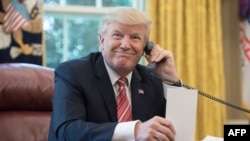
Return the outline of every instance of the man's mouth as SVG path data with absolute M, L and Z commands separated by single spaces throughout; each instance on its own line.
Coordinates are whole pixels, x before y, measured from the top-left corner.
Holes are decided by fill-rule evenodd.
M 116 51 L 114 52 L 121 55 L 126 55 L 124 56 L 129 55 L 135 55 L 135 53 L 129 52 Z

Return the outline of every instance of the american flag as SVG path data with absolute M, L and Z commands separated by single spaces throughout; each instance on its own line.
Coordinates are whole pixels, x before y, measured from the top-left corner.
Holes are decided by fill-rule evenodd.
M 144 94 L 144 90 L 140 89 L 138 89 L 138 93 L 140 94 Z
M 23 2 L 24 1 L 18 0 L 12 0 L 10 4 L 7 6 L 6 11 L 4 15 L 3 25 L 5 29 L 6 32 L 12 32 L 17 30 L 21 28 L 27 24 L 28 24 L 29 20 L 30 20 L 28 11 L 27 10 Z
M 250 81 L 250 0 L 239 0 L 239 11 L 240 29 L 240 38 L 242 57 L 242 104 L 244 108 L 249 109 L 250 109 L 250 89 L 249 85 Z M 250 118 L 250 114 L 247 113 L 247 116 L 249 120 Z

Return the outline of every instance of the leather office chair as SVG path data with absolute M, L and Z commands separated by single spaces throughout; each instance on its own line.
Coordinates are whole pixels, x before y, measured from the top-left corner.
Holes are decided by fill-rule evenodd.
M 19 63 L 7 63 L 3 64 L 0 64 L 0 141 L 47 141 L 49 128 L 50 119 L 50 115 L 52 110 L 52 105 L 51 100 L 53 95 L 54 83 L 54 70 L 50 68 L 45 67 L 31 64 Z

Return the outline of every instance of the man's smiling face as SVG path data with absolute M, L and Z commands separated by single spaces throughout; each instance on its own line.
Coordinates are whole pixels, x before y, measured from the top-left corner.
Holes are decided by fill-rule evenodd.
M 107 26 L 107 30 L 100 36 L 99 40 L 105 62 L 115 71 L 119 74 L 122 75 L 126 75 L 132 70 L 133 70 L 136 65 L 139 61 L 141 57 L 144 53 L 145 40 L 146 30 L 145 26 L 141 25 L 129 25 L 118 23 L 111 23 Z

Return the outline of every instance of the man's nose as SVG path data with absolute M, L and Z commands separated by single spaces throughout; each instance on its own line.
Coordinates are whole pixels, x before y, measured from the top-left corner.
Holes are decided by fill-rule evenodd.
M 124 49 L 129 49 L 131 46 L 129 37 L 125 37 L 121 40 L 121 44 L 120 47 Z

